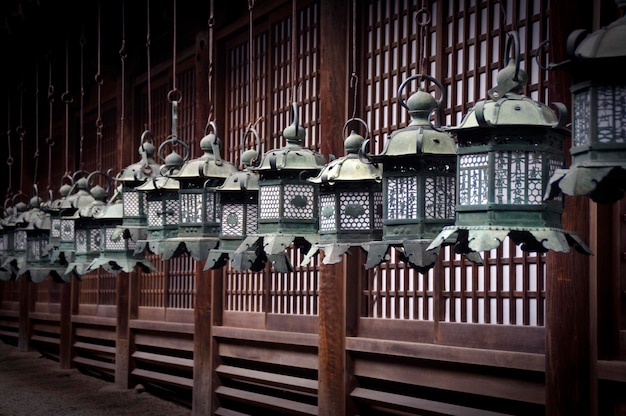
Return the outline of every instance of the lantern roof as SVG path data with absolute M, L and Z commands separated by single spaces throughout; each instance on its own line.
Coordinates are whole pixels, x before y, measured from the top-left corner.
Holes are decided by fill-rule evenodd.
M 154 156 L 156 153 L 156 148 L 151 142 L 143 142 L 138 149 L 138 153 L 142 156 L 142 160 L 136 163 L 130 165 L 123 169 L 118 175 L 116 179 L 123 182 L 134 182 L 138 181 L 143 182 L 150 178 L 154 178 L 160 171 L 160 165 L 155 161 Z
M 218 191 L 258 191 L 259 189 L 258 180 L 259 182 L 259 174 L 248 169 L 243 169 L 245 170 L 235 172 L 230 175 L 225 179 L 224 183 L 217 188 Z
M 626 15 L 608 25 L 586 36 L 575 48 L 573 55 L 578 59 L 622 58 L 626 58 Z M 580 36 L 583 31 L 573 32 L 572 36 Z
M 418 90 L 409 97 L 405 104 L 401 101 L 411 118 L 409 125 L 392 133 L 385 143 L 385 147 L 380 155 L 372 156 L 373 160 L 378 160 L 382 157 L 408 156 L 415 155 L 445 155 L 456 156 L 456 145 L 454 139 L 447 133 L 439 129 L 434 128 L 429 118 L 431 113 L 439 108 L 439 104 L 429 92 Z M 400 89 L 409 81 L 416 77 L 411 77 L 404 82 Z
M 177 180 L 170 177 L 164 176 L 157 176 L 157 177 L 147 181 L 143 184 L 135 188 L 140 191 L 170 190 L 176 190 L 180 189 L 180 182 Z
M 556 104 L 559 108 L 559 114 L 546 105 L 521 94 L 521 90 L 527 82 L 528 77 L 525 71 L 517 66 L 515 61 L 511 60 L 506 67 L 499 72 L 497 78 L 497 85 L 488 92 L 490 99 L 479 101 L 468 112 L 463 118 L 459 125 L 455 127 L 448 127 L 447 130 L 454 132 L 495 127 L 537 127 L 552 128 L 562 130 L 567 120 L 567 111 L 561 103 Z
M 311 182 L 321 184 L 321 183 L 333 185 L 335 182 L 354 181 L 373 181 L 380 182 L 382 177 L 382 164 L 370 163 L 367 159 L 363 159 L 358 155 L 362 145 L 365 141 L 364 137 L 353 131 L 345 140 L 344 144 L 346 155 L 331 161 L 322 169 L 316 177 L 307 179 Z
M 173 175 L 175 177 L 179 179 L 187 179 L 202 178 L 207 179 L 211 178 L 222 179 L 239 170 L 232 163 L 223 160 L 220 155 L 221 142 L 213 132 L 204 136 L 200 143 L 201 150 L 204 152 L 203 155 L 195 159 L 187 161 L 181 168 L 180 171 Z
M 283 130 L 283 137 L 287 140 L 287 144 L 282 148 L 269 151 L 265 153 L 259 166 L 253 169 L 260 172 L 267 171 L 292 170 L 302 171 L 305 170 L 320 170 L 326 163 L 325 157 L 320 153 L 303 147 L 303 143 L 306 133 L 303 127 L 297 122 L 297 116 L 295 116 L 291 124 Z

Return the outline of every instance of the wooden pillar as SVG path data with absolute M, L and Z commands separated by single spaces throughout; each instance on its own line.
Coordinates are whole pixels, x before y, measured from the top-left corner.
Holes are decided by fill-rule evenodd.
M 212 335 L 213 327 L 222 326 L 224 289 L 224 276 L 223 269 L 212 270 L 208 284 L 210 285 L 210 291 L 208 295 L 210 302 L 209 308 L 210 314 L 207 324 L 209 327 L 209 362 L 206 364 L 210 367 L 203 375 L 207 380 L 208 384 L 207 388 L 209 393 L 206 397 L 209 402 L 208 407 L 211 411 L 204 414 L 214 414 L 218 406 L 218 400 L 215 391 L 219 385 L 219 379 L 215 371 L 220 362 L 218 344 L 216 340 Z M 199 415 L 201 413 L 195 412 Z
M 318 411 L 320 415 L 345 415 L 347 410 L 347 387 L 345 341 L 346 331 L 346 279 L 349 256 L 344 255 L 344 262 L 332 265 L 321 265 L 319 275 L 319 304 L 318 327 L 319 344 L 318 359 Z M 352 3 L 347 1 L 320 0 L 320 120 L 321 138 L 320 150 L 327 158 L 331 153 L 340 156 L 345 153 L 342 138 L 343 125 L 346 121 L 349 82 L 348 57 L 350 56 L 348 22 Z M 363 269 L 362 265 L 357 265 L 355 270 Z
M 553 416 L 592 415 L 591 394 L 590 336 L 589 257 L 572 250 L 567 254 L 550 252 L 547 257 L 546 294 L 546 414 Z M 550 32 L 551 62 L 560 62 L 566 58 L 565 48 L 567 36 L 574 30 L 583 27 L 582 17 L 591 16 L 591 9 L 585 11 L 582 5 L 562 0 L 555 0 L 550 3 Z M 583 241 L 589 242 L 589 199 L 585 197 L 565 197 L 565 205 L 562 220 L 563 229 L 576 232 Z M 549 96 L 552 102 L 563 102 L 570 108 L 571 96 L 569 89 L 572 78 L 564 71 L 550 73 Z M 568 19 L 558 18 L 564 7 L 568 9 Z M 567 156 L 571 144 L 569 140 L 564 144 L 564 150 Z
M 116 277 L 116 339 L 115 370 L 115 384 L 119 387 L 126 389 L 130 387 L 130 358 L 131 354 L 130 347 L 130 288 L 129 273 L 121 272 Z M 130 274 L 136 274 L 135 270 Z
M 192 413 L 194 415 L 204 415 L 213 414 L 211 407 L 211 378 L 212 374 L 211 355 L 211 283 L 213 276 L 216 272 L 203 272 L 204 265 L 204 261 L 198 263 L 196 271 L 196 293 L 194 313 L 194 355 Z M 221 276 L 221 269 L 219 273 Z
M 72 314 L 75 302 L 73 300 L 73 291 L 74 283 L 55 283 L 61 285 L 60 298 L 60 344 L 59 357 L 60 367 L 64 369 L 68 369 L 72 367 L 72 353 L 73 337 Z
M 20 289 L 19 298 L 19 309 L 18 350 L 22 352 L 29 350 L 30 332 L 31 328 L 30 321 L 30 315 L 29 317 L 31 299 L 30 292 L 30 283 L 27 276 L 20 276 L 18 281 Z

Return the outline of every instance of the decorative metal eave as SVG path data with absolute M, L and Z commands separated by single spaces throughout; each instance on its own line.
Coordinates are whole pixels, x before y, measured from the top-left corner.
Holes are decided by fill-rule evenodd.
M 594 254 L 590 248 L 580 239 L 576 233 L 550 227 L 516 227 L 480 226 L 447 226 L 432 242 L 426 250 L 433 250 L 438 249 L 449 241 L 455 241 L 455 252 L 459 254 L 465 254 L 470 261 L 482 265 L 482 260 L 474 255 L 484 251 L 495 249 L 508 237 L 524 251 L 529 251 L 545 253 L 550 250 L 565 253 L 569 252 L 571 246 L 575 247 L 578 252 L 590 255 Z
M 299 234 L 277 233 L 278 234 L 254 235 L 247 237 L 233 253 L 233 267 L 242 266 L 236 270 L 242 270 L 251 269 L 256 262 L 250 262 L 251 253 L 258 253 L 259 248 L 264 253 L 259 253 L 260 257 L 265 257 L 268 261 L 272 262 L 276 271 L 283 273 L 292 272 L 294 269 L 287 255 L 286 250 L 292 243 L 296 246 L 302 248 L 304 252 L 310 252 L 313 246 L 318 246 L 320 239 L 319 234 L 309 234 L 303 235 Z
M 568 169 L 558 169 L 550 179 L 548 187 L 546 191 L 545 199 L 552 199 L 558 196 L 561 192 L 571 196 L 589 195 L 592 200 L 598 203 L 613 203 L 623 198 L 626 192 L 626 159 L 621 166 L 612 165 L 608 166 L 602 163 L 584 163 L 576 166 L 572 166 Z

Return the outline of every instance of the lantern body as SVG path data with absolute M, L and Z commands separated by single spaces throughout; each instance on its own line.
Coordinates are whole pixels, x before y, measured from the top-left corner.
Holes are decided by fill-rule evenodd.
M 562 201 L 543 201 L 543 194 L 550 177 L 564 162 L 562 147 L 564 132 L 548 128 L 519 126 L 510 128 L 505 126 L 497 128 L 473 129 L 460 130 L 457 136 L 459 141 L 458 156 L 458 200 L 456 225 L 463 226 L 481 225 L 511 227 L 561 227 Z
M 266 260 L 262 255 L 259 259 L 254 251 L 243 251 L 238 256 L 234 254 L 248 235 L 256 235 L 258 231 L 258 183 L 259 175 L 249 169 L 245 169 L 233 173 L 227 177 L 222 185 L 216 188 L 219 200 L 221 218 L 220 223 L 219 242 L 218 247 L 210 250 L 205 263 L 205 270 L 219 268 L 225 265 L 228 259 L 232 259 L 232 267 L 236 270 L 249 270 L 257 271 L 262 269 Z
M 259 233 L 264 234 L 286 233 L 291 234 L 312 234 L 317 232 L 318 207 L 315 186 L 300 179 L 297 172 L 282 171 L 279 176 L 268 173 L 262 174 L 259 183 L 259 202 L 258 225 Z

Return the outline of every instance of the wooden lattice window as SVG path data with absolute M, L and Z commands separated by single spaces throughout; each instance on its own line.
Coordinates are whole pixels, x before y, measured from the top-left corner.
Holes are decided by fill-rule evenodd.
M 443 83 L 447 96 L 444 125 L 457 124 L 476 101 L 486 99 L 486 91 L 494 85 L 497 71 L 501 67 L 507 30 L 517 30 L 520 36 L 521 64 L 530 76 L 526 94 L 539 101 L 547 101 L 547 74 L 539 69 L 532 58 L 542 39 L 547 38 L 547 0 L 497 1 L 466 0 L 462 1 L 427 1 L 426 5 L 433 22 L 421 31 L 415 16 L 423 5 L 407 1 L 372 0 L 367 3 L 365 15 L 364 56 L 365 112 L 378 152 L 382 151 L 386 139 L 391 133 L 407 125 L 408 117 L 397 101 L 397 89 L 405 79 L 423 70 Z M 523 253 L 507 240 L 500 249 L 484 253 L 485 266 L 478 266 L 450 253 L 449 247 L 443 250 L 437 265 L 426 274 L 417 273 L 398 261 L 392 248 L 391 261 L 367 273 L 363 286 L 363 315 L 369 317 L 540 326 L 544 325 L 545 295 L 545 256 Z
M 226 45 L 227 67 L 226 105 L 228 110 L 226 120 L 228 157 L 234 162 L 238 161 L 242 150 L 250 147 L 251 143 L 242 143 L 247 124 L 256 122 L 258 117 L 265 115 L 256 126 L 261 139 L 261 152 L 283 147 L 286 143 L 282 136 L 283 131 L 291 122 L 290 106 L 293 100 L 298 103 L 301 124 L 307 132 L 304 146 L 319 151 L 319 68 L 319 17 L 318 4 L 309 2 L 305 5 L 298 5 L 297 16 L 297 35 L 296 56 L 292 56 L 292 28 L 291 7 L 284 7 L 268 16 L 269 22 L 262 25 L 253 24 L 254 60 L 254 74 L 250 74 L 249 31 L 229 40 Z M 228 310 L 311 315 L 317 313 L 318 269 L 316 263 L 306 267 L 299 266 L 304 254 L 297 250 L 290 250 L 288 254 L 296 270 L 290 273 L 278 273 L 272 270 L 257 273 L 241 272 L 226 268 L 226 279 L 225 308 Z M 294 83 L 298 86 L 295 98 L 292 89 Z M 295 81 L 291 65 L 295 60 Z M 251 98 L 254 105 L 248 108 Z

